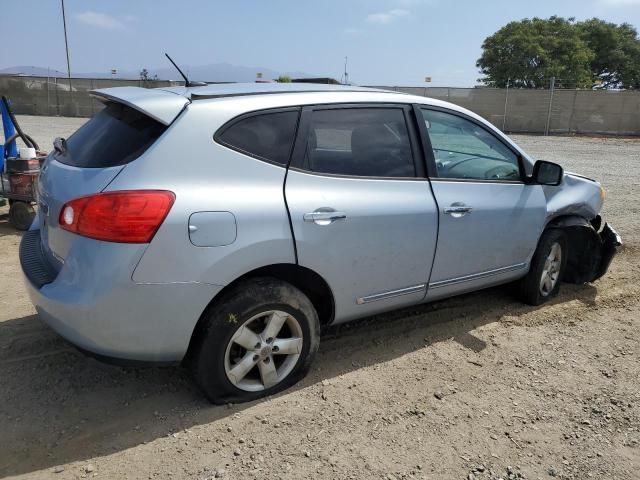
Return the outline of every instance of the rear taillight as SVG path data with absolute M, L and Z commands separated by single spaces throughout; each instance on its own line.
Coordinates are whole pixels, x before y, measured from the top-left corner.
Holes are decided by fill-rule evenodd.
M 62 229 L 84 236 L 105 241 L 127 243 L 149 243 L 166 217 L 175 200 L 174 192 L 155 190 L 136 190 L 134 191 L 119 191 L 100 193 L 75 199 L 66 203 L 60 211 L 59 224 Z

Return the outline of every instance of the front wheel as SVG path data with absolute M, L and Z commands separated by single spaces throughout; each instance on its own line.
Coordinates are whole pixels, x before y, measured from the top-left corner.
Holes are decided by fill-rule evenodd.
M 317 314 L 311 302 L 300 290 L 285 282 L 270 278 L 256 278 L 240 284 L 220 300 L 205 314 L 203 327 L 199 331 L 196 345 L 191 360 L 194 377 L 206 396 L 214 403 L 236 403 L 253 400 L 276 393 L 296 383 L 306 374 L 318 349 L 320 329 Z
M 520 281 L 519 286 L 520 298 L 526 303 L 532 305 L 539 305 L 557 295 L 564 272 L 568 255 L 566 235 L 560 229 L 546 230 L 541 237 L 537 248 L 533 256 L 528 274 Z

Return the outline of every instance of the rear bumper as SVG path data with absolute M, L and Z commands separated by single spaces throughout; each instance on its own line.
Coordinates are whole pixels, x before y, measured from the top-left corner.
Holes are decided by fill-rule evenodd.
M 40 251 L 40 243 L 34 240 L 36 234 L 30 232 L 23 237 L 20 250 L 20 260 L 26 279 L 25 284 L 31 300 L 40 316 L 50 327 L 79 348 L 100 358 L 108 358 L 122 362 L 172 363 L 181 361 L 187 350 L 195 324 L 207 305 L 222 287 L 198 283 L 136 284 L 131 279 L 131 273 L 145 249 L 145 245 L 132 245 L 112 244 L 79 237 L 73 251 L 57 274 L 52 273 Z

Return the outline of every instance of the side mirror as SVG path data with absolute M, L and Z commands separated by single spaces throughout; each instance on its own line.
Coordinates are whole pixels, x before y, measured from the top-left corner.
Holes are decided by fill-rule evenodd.
M 558 164 L 551 162 L 542 160 L 538 160 L 534 165 L 531 179 L 534 183 L 542 185 L 555 186 L 560 185 L 563 179 L 564 173 L 563 168 Z

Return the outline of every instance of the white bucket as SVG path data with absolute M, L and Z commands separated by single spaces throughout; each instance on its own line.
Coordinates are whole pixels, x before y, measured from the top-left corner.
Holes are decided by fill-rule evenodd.
M 19 158 L 24 159 L 32 159 L 36 157 L 36 149 L 34 148 L 20 148 L 19 151 Z

